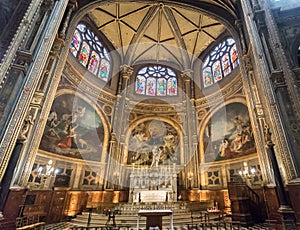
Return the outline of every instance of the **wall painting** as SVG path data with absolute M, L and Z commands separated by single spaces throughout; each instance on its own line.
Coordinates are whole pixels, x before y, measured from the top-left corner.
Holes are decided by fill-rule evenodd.
M 73 95 L 66 94 L 58 97 L 54 100 L 47 122 L 40 145 L 40 149 L 65 156 L 94 161 L 100 161 L 102 150 L 102 146 L 104 135 L 104 129 L 100 118 L 96 111 L 85 101 Z
M 205 153 L 204 157 L 205 162 L 209 162 L 221 160 L 231 159 L 237 157 L 244 156 L 247 154 L 255 153 L 256 151 L 255 144 L 247 107 L 240 103 L 232 103 L 214 113 L 207 125 L 205 129 L 203 140 Z
M 153 166 L 155 161 L 155 165 L 162 164 L 169 164 L 179 162 L 179 136 L 177 132 L 174 127 L 167 123 L 162 121 L 156 120 L 150 120 L 139 124 L 133 129 L 129 139 L 128 149 L 128 157 L 127 164 L 144 165 L 148 165 Z

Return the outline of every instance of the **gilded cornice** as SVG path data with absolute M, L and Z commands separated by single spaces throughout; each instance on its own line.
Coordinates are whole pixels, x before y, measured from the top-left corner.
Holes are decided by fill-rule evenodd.
M 71 63 L 67 61 L 64 69 L 64 73 L 67 79 L 74 87 L 83 92 L 87 93 L 92 96 L 96 98 L 104 103 L 106 103 L 110 105 L 114 105 L 117 97 L 114 95 L 104 90 L 95 84 L 82 77 L 81 73 L 74 68 Z
M 97 161 L 92 161 L 75 158 L 67 157 L 62 155 L 49 152 L 39 149 L 37 153 L 38 156 L 47 158 L 51 159 L 55 159 L 57 161 L 63 161 L 70 162 L 70 158 L 72 160 L 71 163 L 75 164 L 90 165 L 88 166 L 94 165 L 98 166 L 102 164 L 104 165 L 105 163 Z
M 201 109 L 204 107 L 208 107 L 211 103 L 215 104 L 220 102 L 226 100 L 226 98 L 232 97 L 235 95 L 240 94 L 241 90 L 243 85 L 242 78 L 241 74 L 240 74 L 237 76 L 229 83 L 221 89 L 216 92 L 209 95 L 203 97 L 199 99 L 195 100 L 195 105 L 196 109 Z
M 183 111 L 184 110 L 180 109 L 182 107 L 181 104 L 174 105 L 166 104 L 157 104 L 143 103 L 129 102 L 129 105 L 132 111 L 138 114 L 138 113 L 143 114 L 156 114 L 165 115 L 176 114 L 179 112 Z

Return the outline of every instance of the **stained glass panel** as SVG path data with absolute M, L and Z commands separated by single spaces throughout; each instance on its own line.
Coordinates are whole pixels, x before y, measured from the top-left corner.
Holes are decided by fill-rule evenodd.
M 233 45 L 233 46 L 230 51 L 231 57 L 231 61 L 234 69 L 235 68 L 239 65 L 238 55 L 236 47 L 236 45 Z
M 156 86 L 156 79 L 152 77 L 151 77 L 147 79 L 146 91 L 146 95 L 153 96 L 155 96 Z
M 85 42 L 84 41 L 78 58 L 78 59 L 80 63 L 84 66 L 86 66 L 88 62 L 88 57 L 90 52 L 90 48 L 88 44 Z
M 81 42 L 81 40 L 82 42 L 81 37 L 78 31 L 76 30 L 72 38 L 72 41 L 70 46 L 70 50 L 72 54 L 76 57 L 79 49 L 80 49 Z
M 102 80 L 107 81 L 109 77 L 110 69 L 110 56 L 108 52 L 102 44 L 97 36 L 94 32 L 90 30 L 83 24 L 79 24 L 76 29 L 74 33 L 70 47 L 70 51 L 74 56 L 78 58 L 78 61 L 92 73 L 97 76 Z
M 92 51 L 90 61 L 89 59 L 89 64 L 88 69 L 89 71 L 96 75 L 97 73 L 100 59 L 98 54 L 94 51 Z
M 138 94 L 144 94 L 150 96 L 173 96 L 177 95 L 177 82 L 176 73 L 170 68 L 158 65 L 153 65 L 155 66 L 149 66 L 141 68 L 138 72 L 138 74 L 136 78 L 136 83 L 135 92 Z
M 213 84 L 213 79 L 212 72 L 210 67 L 208 67 L 204 69 L 203 72 L 203 77 L 204 85 L 205 87 L 209 86 Z
M 110 70 L 110 64 L 107 60 L 103 59 L 101 61 L 99 74 L 99 78 L 105 81 L 109 80 L 108 79 L 108 75 Z
M 213 73 L 214 81 L 216 82 L 222 79 L 222 75 L 220 61 L 216 61 L 213 65 L 212 67 L 213 69 Z
M 162 78 L 158 78 L 160 79 L 157 79 L 157 95 L 160 96 L 166 96 L 166 79 Z
M 222 58 L 222 66 L 224 74 L 224 76 L 227 76 L 231 71 L 231 69 L 229 59 L 229 55 L 227 52 Z
M 238 55 L 235 42 L 233 38 L 228 38 L 225 40 L 218 44 L 204 60 L 202 67 L 202 74 L 203 84 L 205 88 L 217 82 L 223 78 L 231 73 L 234 68 L 238 67 L 239 64 Z
M 136 79 L 135 90 L 136 93 L 139 94 L 145 94 L 145 85 L 146 81 L 145 77 L 138 75 Z
M 173 96 L 177 95 L 177 79 L 176 77 L 172 77 L 168 79 L 168 95 Z

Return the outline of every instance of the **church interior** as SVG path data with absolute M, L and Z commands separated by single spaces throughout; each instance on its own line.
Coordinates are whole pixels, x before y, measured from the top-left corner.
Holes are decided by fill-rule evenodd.
M 0 6 L 0 229 L 141 229 L 145 230 L 188 229 L 300 229 L 300 12 L 300 2 L 296 0 L 151 0 L 2 0 Z

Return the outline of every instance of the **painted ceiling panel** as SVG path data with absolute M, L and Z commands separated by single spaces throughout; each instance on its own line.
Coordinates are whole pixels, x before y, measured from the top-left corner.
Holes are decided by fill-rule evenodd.
M 116 18 L 108 14 L 96 9 L 97 10 L 95 10 L 89 14 L 90 18 L 94 21 L 97 26 L 98 27 L 102 27 L 106 25 L 108 23 L 113 23 L 115 19 Z
M 157 42 L 158 40 L 159 24 L 160 14 L 158 11 L 154 16 L 153 14 L 153 18 L 149 19 L 151 20 L 151 22 L 148 27 L 145 31 L 144 36 L 151 38 L 152 40 Z
M 99 29 L 107 38 L 120 52 L 121 58 L 130 64 L 147 60 L 164 61 L 168 60 L 176 62 L 177 65 L 183 65 L 183 63 L 190 67 L 190 60 L 193 55 L 197 56 L 226 29 L 224 25 L 200 11 L 194 9 L 177 6 L 157 3 L 156 1 L 151 4 L 147 3 L 118 1 L 113 3 L 101 4 L 89 13 L 90 18 L 95 22 Z M 224 8 L 231 8 L 230 0 L 225 1 L 206 1 Z M 135 46 L 137 48 L 128 49 L 132 42 L 144 44 Z M 183 48 L 187 49 L 186 52 L 178 51 Z M 178 47 L 175 50 L 172 46 Z
M 191 33 L 186 34 L 183 38 L 186 45 L 187 49 L 190 54 L 195 55 L 193 49 L 194 51 L 195 43 L 196 41 L 197 43 L 198 31 L 196 31 Z M 196 44 L 197 47 L 201 46 L 201 44 Z
M 146 10 L 152 5 L 141 3 L 135 2 L 134 4 L 131 2 L 127 2 L 129 3 L 124 2 L 123 4 L 114 3 L 119 5 L 119 13 L 120 17 L 123 17 L 127 15 L 127 16 L 131 14 L 136 14 L 140 11 L 142 10 L 142 11 L 146 9 Z
M 162 11 L 161 19 L 160 30 L 160 41 L 169 40 L 167 39 L 173 38 L 174 40 L 174 31 L 173 33 L 171 26 L 170 28 L 170 23 L 168 19 L 167 19 L 164 11 Z
M 143 8 L 138 11 L 137 11 L 133 13 L 135 15 L 129 14 L 127 15 L 122 17 L 122 21 L 124 22 L 135 30 L 137 31 L 137 30 L 145 16 L 148 11 L 149 11 L 149 7 L 145 8 Z
M 130 44 L 131 41 L 135 33 L 127 26 L 122 23 L 120 23 L 120 29 L 121 35 L 122 45 L 124 49 L 124 53 L 126 53 L 127 49 Z
M 175 18 L 176 22 L 178 25 L 181 32 L 181 34 L 185 34 L 191 31 L 196 29 L 197 28 L 194 24 L 190 23 L 188 19 L 179 14 L 177 11 L 174 11 L 172 12 Z
M 110 13 L 111 14 L 115 16 L 117 16 L 117 4 L 113 3 L 106 3 L 108 4 L 103 4 L 101 5 L 101 9 L 105 11 Z
M 196 43 L 195 42 L 195 47 L 193 53 L 194 51 L 193 56 L 194 54 L 193 59 L 195 58 L 198 58 L 199 54 L 205 50 L 207 46 L 213 42 L 213 39 L 209 36 L 206 34 L 202 32 L 200 32 L 198 36 L 198 39 Z
M 121 45 L 120 39 L 120 35 L 118 29 L 118 24 L 116 23 L 112 23 L 108 25 L 107 25 L 102 29 L 101 30 L 104 34 L 111 42 L 117 50 L 118 49 L 119 49 Z
M 198 26 L 199 24 L 199 19 L 201 14 L 202 16 L 202 13 L 190 10 L 189 10 L 182 8 L 178 8 L 180 7 L 174 8 L 173 6 L 173 11 L 177 12 L 182 17 L 186 18 L 186 20 L 190 23 L 196 25 L 194 26 Z
M 204 29 L 202 30 L 204 31 L 212 36 L 212 37 L 217 38 L 224 30 L 224 26 L 220 25 L 215 25 L 213 26 L 207 27 Z

